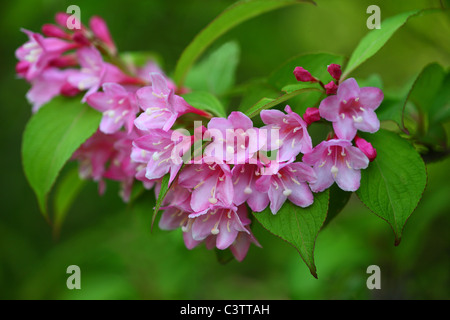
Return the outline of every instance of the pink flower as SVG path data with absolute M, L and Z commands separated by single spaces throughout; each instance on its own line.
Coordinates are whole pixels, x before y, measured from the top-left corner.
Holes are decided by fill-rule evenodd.
M 98 91 L 103 84 L 109 82 L 113 82 L 123 84 L 133 84 L 139 81 L 138 80 L 124 74 L 120 69 L 113 65 L 104 62 L 100 53 L 95 47 L 83 47 L 77 51 L 77 56 L 82 69 L 75 74 L 71 75 L 68 79 L 69 83 L 81 91 L 88 90 L 81 102 L 85 102 L 88 96 Z
M 113 159 L 117 152 L 114 145 L 119 140 L 123 137 L 123 132 L 119 132 L 113 135 L 107 135 L 99 131 L 97 131 L 73 153 L 72 159 L 79 160 L 79 173 L 81 178 L 86 179 L 92 179 L 99 183 L 99 193 L 103 194 L 106 186 L 103 180 L 108 164 Z
M 380 123 L 374 110 L 377 109 L 383 99 L 383 93 L 379 88 L 373 87 L 368 87 L 360 88 L 354 78 L 351 78 L 344 81 L 339 87 L 337 91 L 337 95 L 330 96 L 321 101 L 319 107 L 320 115 L 327 120 L 333 122 L 333 127 L 336 134 L 340 139 L 352 140 L 355 137 L 357 130 L 373 133 L 379 130 Z
M 263 175 L 256 183 L 257 190 L 260 192 L 267 192 L 270 202 L 270 209 L 273 214 L 277 213 L 287 199 L 296 205 L 302 207 L 308 207 L 313 203 L 314 199 L 313 195 L 307 183 L 316 183 L 316 174 L 312 168 L 300 162 L 287 162 L 280 165 L 278 172 L 273 175 Z
M 156 73 L 150 73 L 151 81 L 152 85 L 139 89 L 136 93 L 139 105 L 144 112 L 135 120 L 135 125 L 141 130 L 161 129 L 168 131 L 172 126 L 178 117 L 186 113 L 190 112 L 209 117 L 207 113 L 190 106 L 182 97 L 174 94 L 174 90 L 169 88 L 167 80 L 162 74 Z
M 301 153 L 309 153 L 312 149 L 312 143 L 311 138 L 307 131 L 307 124 L 297 113 L 293 112 L 289 106 L 285 107 L 286 114 L 278 110 L 263 110 L 260 115 L 262 120 L 267 126 L 264 127 L 272 133 L 272 131 L 278 131 L 279 139 L 271 139 L 269 146 L 270 150 L 274 150 L 278 149 L 278 161 L 287 161 Z
M 174 180 L 183 163 L 181 156 L 191 147 L 192 139 L 190 136 L 185 136 L 176 132 L 169 132 L 159 129 L 152 129 L 148 134 L 134 140 L 133 144 L 134 148 L 140 148 L 141 157 L 144 158 L 148 156 L 148 161 L 146 169 L 145 176 L 148 180 L 153 180 L 161 178 L 168 173 L 170 173 L 169 184 Z M 151 157 L 147 155 L 147 151 L 151 153 Z M 134 158 L 136 161 L 136 153 L 134 153 Z
M 35 114 L 41 107 L 52 99 L 56 96 L 62 93 L 63 89 L 67 84 L 66 79 L 72 74 L 77 71 L 70 69 L 62 70 L 55 68 L 48 68 L 43 70 L 40 74 L 31 80 L 31 89 L 27 92 L 26 96 L 28 101 L 33 105 L 32 110 Z
M 266 192 L 259 192 L 256 186 L 256 182 L 261 176 L 261 165 L 253 164 L 238 164 L 233 167 L 232 172 L 232 176 L 234 188 L 234 196 L 233 203 L 238 206 L 246 202 L 254 212 L 262 212 L 268 205 L 270 200 Z
M 189 216 L 193 221 L 190 228 L 185 232 L 191 232 L 193 240 L 198 241 L 206 240 L 206 245 L 208 249 L 217 248 L 223 251 L 233 245 L 232 252 L 240 262 L 244 259 L 251 241 L 259 245 L 252 235 L 248 227 L 251 222 L 247 215 L 247 211 L 245 206 L 235 207 L 218 207 L 212 208 L 205 213 L 200 214 L 190 214 Z M 237 241 L 241 233 L 247 236 Z
M 202 164 L 194 164 L 185 166 L 180 173 L 178 180 L 179 185 L 192 190 L 191 207 L 194 212 L 202 212 L 211 208 L 217 205 L 228 207 L 232 204 L 234 194 L 231 173 L 229 166 L 225 164 L 211 164 L 204 163 Z
M 312 152 L 303 156 L 303 162 L 313 167 L 317 177 L 317 181 L 311 184 L 311 190 L 315 192 L 320 192 L 330 187 L 335 181 L 341 189 L 345 191 L 355 191 L 359 188 L 361 175 L 360 169 L 366 169 L 370 161 L 363 152 L 357 148 L 352 146 L 351 142 L 347 140 L 337 139 L 333 139 L 322 142 L 314 148 Z
M 232 111 L 228 118 L 224 118 L 216 117 L 211 119 L 208 124 L 208 129 L 205 133 L 204 140 L 213 140 L 205 149 L 205 155 L 208 157 L 214 157 L 219 164 L 224 162 L 231 164 L 242 164 L 246 162 L 255 155 L 255 153 L 264 147 L 266 143 L 266 137 L 263 131 L 253 127 L 253 122 L 244 113 L 237 111 Z
M 105 83 L 103 86 L 103 92 L 95 92 L 87 97 L 87 103 L 94 108 L 103 113 L 103 116 L 100 125 L 100 130 L 105 133 L 109 134 L 117 131 L 124 125 L 128 133 L 132 132 L 134 125 L 134 119 L 136 118 L 136 114 L 139 110 L 134 93 L 129 92 L 123 87 L 116 83 Z
M 15 54 L 18 60 L 19 60 L 21 73 L 25 76 L 26 80 L 30 81 L 41 74 L 46 67 L 48 67 L 52 60 L 56 59 L 64 52 L 76 47 L 76 45 L 57 38 L 45 38 L 41 35 L 24 29 L 22 30 L 30 39 L 23 45 L 16 50 Z

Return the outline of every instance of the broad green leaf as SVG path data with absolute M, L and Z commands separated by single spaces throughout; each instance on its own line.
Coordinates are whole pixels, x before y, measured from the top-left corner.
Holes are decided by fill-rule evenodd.
M 361 201 L 373 212 L 378 216 L 387 221 L 391 226 L 395 235 L 395 244 L 398 245 L 401 239 L 402 233 L 405 223 L 417 206 L 422 196 L 426 185 L 427 177 L 425 165 L 421 157 L 410 143 L 396 134 L 392 132 L 381 129 L 376 134 L 363 134 L 361 135 L 377 149 L 377 156 L 375 160 L 369 164 L 368 168 L 362 171 L 361 184 L 360 188 L 356 192 Z
M 310 207 L 304 208 L 299 207 L 288 201 L 281 208 L 276 215 L 273 215 L 269 208 L 259 213 L 253 213 L 254 217 L 261 223 L 263 227 L 275 235 L 286 241 L 295 247 L 308 267 L 312 275 L 317 278 L 317 273 L 314 261 L 314 250 L 316 238 L 327 216 L 329 196 L 329 191 L 327 190 L 321 193 L 314 194 L 314 202 Z
M 448 70 L 447 75 L 443 81 L 440 89 L 437 93 L 435 97 L 434 101 L 430 108 L 430 123 L 442 123 L 450 120 L 450 73 Z
M 215 40 L 228 31 L 243 22 L 249 19 L 270 11 L 286 6 L 304 2 L 314 3 L 313 1 L 307 0 L 241 0 L 233 4 L 225 10 L 200 32 L 186 48 L 183 52 L 178 61 L 175 69 L 174 78 L 176 84 L 180 87 L 184 85 L 185 77 L 192 66 L 200 56 Z
M 102 114 L 76 99 L 55 98 L 32 116 L 25 129 L 22 144 L 22 159 L 25 174 L 37 197 L 40 208 L 45 217 L 48 217 L 46 199 L 60 171 L 78 147 L 97 130 Z
M 212 94 L 208 92 L 204 91 L 194 91 L 181 96 L 186 100 L 187 103 L 196 108 L 202 110 L 209 112 L 214 115 L 221 117 L 226 117 L 226 112 L 221 102 Z
M 213 95 L 220 96 L 229 90 L 235 84 L 235 74 L 239 60 L 240 49 L 238 44 L 235 42 L 228 42 L 221 46 L 198 64 L 193 67 L 187 75 L 185 85 L 193 91 L 206 91 L 212 93 Z
M 54 210 L 53 223 L 54 233 L 57 237 L 59 235 L 60 229 L 64 221 L 68 211 L 76 198 L 82 189 L 86 181 L 79 178 L 78 167 L 74 167 L 62 177 L 61 181 L 57 185 L 55 190 L 54 199 Z
M 321 92 L 321 90 L 316 88 L 304 88 L 298 90 L 287 93 L 275 99 L 267 98 L 263 98 L 245 112 L 246 115 L 251 118 L 259 114 L 263 110 L 271 108 L 277 106 L 277 105 L 295 97 L 301 94 L 313 92 Z
M 419 75 L 414 84 L 409 95 L 408 99 L 416 105 L 422 112 L 426 113 L 430 110 L 433 101 L 436 95 L 440 89 L 443 81 L 445 77 L 445 71 L 439 64 L 435 63 L 431 63 L 425 67 Z
M 384 45 L 400 27 L 404 25 L 410 17 L 416 15 L 421 11 L 417 10 L 406 12 L 388 18 L 381 22 L 381 28 L 372 30 L 361 40 L 356 48 L 353 52 L 346 66 L 342 75 L 342 79 L 345 79 L 351 72 L 381 49 Z

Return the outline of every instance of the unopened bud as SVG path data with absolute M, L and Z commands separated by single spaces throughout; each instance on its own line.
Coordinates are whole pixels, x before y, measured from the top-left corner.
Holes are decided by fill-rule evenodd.
M 356 136 L 355 139 L 355 143 L 358 148 L 368 157 L 369 161 L 373 161 L 376 158 L 377 154 L 376 150 L 372 145 L 371 143 L 362 138 L 358 136 Z
M 334 83 L 336 82 L 331 81 L 331 82 L 327 84 L 324 86 L 326 90 L 326 94 L 330 95 L 338 93 L 337 92 L 338 86 Z
M 309 125 L 314 122 L 318 121 L 321 119 L 318 108 L 308 107 L 310 108 L 307 108 L 303 116 L 304 121 Z
M 317 82 L 318 80 L 310 74 L 310 72 L 306 70 L 302 67 L 296 67 L 293 72 L 295 77 L 296 77 L 297 81 L 304 82 Z
M 327 70 L 334 79 L 339 81 L 340 78 L 342 74 L 341 66 L 337 64 L 330 64 L 329 66 L 328 64 Z

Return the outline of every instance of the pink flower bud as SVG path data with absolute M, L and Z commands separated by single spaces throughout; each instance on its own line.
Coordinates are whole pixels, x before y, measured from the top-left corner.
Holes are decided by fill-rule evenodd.
M 79 92 L 80 94 L 80 90 L 77 88 L 73 86 L 68 82 L 65 82 L 61 88 L 60 91 L 61 94 L 65 96 L 70 97 L 77 95 Z
M 116 52 L 116 48 L 111 36 L 108 28 L 104 20 L 97 16 L 95 16 L 90 19 L 90 27 L 95 36 L 106 44 L 111 50 L 114 54 Z
M 78 31 L 74 33 L 73 37 L 73 41 L 79 44 L 88 46 L 92 43 L 90 41 L 85 35 L 82 31 Z
M 341 66 L 337 64 L 330 64 L 329 66 L 328 64 L 327 70 L 330 74 L 335 80 L 339 80 L 341 76 L 342 73 Z
M 70 37 L 69 35 L 57 26 L 52 24 L 44 24 L 42 27 L 42 32 L 45 36 L 50 37 L 54 37 L 64 39 L 69 39 Z
M 58 68 L 63 68 L 76 66 L 78 65 L 78 61 L 75 55 L 71 54 L 66 55 L 62 56 L 61 56 L 52 60 L 50 63 L 50 65 Z
M 25 77 L 29 68 L 30 64 L 28 61 L 20 61 L 16 64 L 16 68 L 15 69 L 17 74 L 23 77 Z
M 331 82 L 324 86 L 326 90 L 326 94 L 333 95 L 331 94 L 336 94 L 338 87 L 335 83 L 336 82 L 331 81 Z
M 358 148 L 368 157 L 369 161 L 373 161 L 376 158 L 377 154 L 376 150 L 371 144 L 371 143 L 362 138 L 358 136 L 356 136 L 355 139 L 355 143 Z
M 70 16 L 70 15 L 64 12 L 60 12 L 55 15 L 55 20 L 57 24 L 64 28 L 67 28 L 67 20 Z
M 303 116 L 304 121 L 309 125 L 314 122 L 318 121 L 321 119 L 318 108 L 308 107 L 310 108 L 307 108 Z
M 306 70 L 302 67 L 296 67 L 293 72 L 295 77 L 296 77 L 297 81 L 304 82 L 317 82 L 318 80 L 310 74 L 310 72 Z

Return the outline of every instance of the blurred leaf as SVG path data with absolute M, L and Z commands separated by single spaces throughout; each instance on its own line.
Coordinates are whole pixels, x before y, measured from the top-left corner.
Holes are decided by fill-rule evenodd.
M 405 223 L 417 206 L 421 198 L 425 188 L 427 179 L 425 164 L 420 156 L 409 142 L 394 133 L 382 129 L 373 135 L 367 134 L 362 135 L 366 140 L 370 141 L 377 151 L 377 156 L 367 169 L 361 171 L 361 186 L 356 192 L 361 201 L 373 212 L 378 216 L 387 221 L 391 226 L 395 235 L 395 244 L 398 245 L 401 239 L 402 233 Z
M 222 250 L 215 248 L 214 251 L 215 251 L 218 262 L 222 264 L 226 264 L 234 260 L 234 257 L 231 251 L 232 250 L 226 249 L 227 250 Z
M 22 144 L 22 158 L 25 174 L 38 199 L 41 212 L 48 218 L 47 207 L 47 196 L 53 185 L 61 169 L 77 148 L 97 130 L 100 120 L 101 114 L 88 106 L 81 104 L 78 99 L 55 98 L 32 116 L 25 129 Z
M 221 46 L 198 64 L 193 67 L 187 75 L 186 79 L 185 86 L 194 91 L 206 91 L 218 96 L 222 95 L 234 85 L 235 81 L 235 74 L 239 60 L 240 49 L 238 44 L 235 42 L 228 42 Z
M 314 204 L 306 208 L 302 208 L 295 205 L 288 201 L 281 208 L 275 216 L 268 208 L 260 213 L 253 213 L 254 217 L 261 223 L 263 227 L 275 235 L 286 241 L 295 247 L 308 267 L 312 275 L 317 278 L 316 267 L 314 261 L 314 250 L 316 238 L 322 226 L 326 219 L 327 215 L 329 196 L 329 190 L 315 194 Z
M 221 102 L 212 94 L 208 92 L 204 91 L 194 91 L 181 96 L 186 100 L 187 103 L 196 108 L 202 110 L 207 111 L 217 116 L 222 117 L 226 117 L 226 112 Z
M 80 179 L 77 167 L 74 167 L 64 176 L 58 184 L 55 190 L 54 201 L 54 222 L 53 226 L 55 235 L 58 235 L 61 227 L 65 219 L 67 213 L 74 201 L 85 184 L 85 180 Z
M 301 94 L 312 92 L 321 92 L 321 90 L 314 88 L 305 88 L 287 93 L 275 99 L 267 98 L 263 98 L 245 112 L 246 115 L 251 118 L 259 114 L 263 110 L 271 108 L 279 104 L 297 96 Z
M 324 227 L 329 224 L 331 220 L 335 218 L 344 208 L 347 204 L 350 199 L 352 192 L 344 191 L 337 186 L 337 184 L 333 184 L 330 188 L 330 195 L 328 211 L 327 215 L 326 220 L 323 226 Z
M 405 12 L 388 18 L 381 22 L 381 28 L 372 30 L 361 40 L 356 48 L 353 52 L 348 62 L 342 75 L 342 80 L 346 78 L 351 72 L 368 59 L 378 52 L 397 30 L 406 23 L 407 20 L 412 16 L 416 15 L 421 11 L 415 10 L 413 11 Z
M 184 85 L 185 78 L 189 70 L 202 53 L 219 37 L 231 29 L 243 22 L 251 18 L 272 10 L 286 6 L 304 2 L 314 3 L 313 1 L 307 0 L 242 0 L 233 4 L 226 9 L 205 28 L 199 33 L 183 52 L 176 66 L 174 77 L 176 84 L 180 87 Z
M 440 89 L 437 93 L 433 103 L 430 108 L 430 123 L 442 123 L 450 120 L 450 72 L 447 70 L 447 75 L 443 81 Z
M 408 100 L 412 101 L 423 113 L 427 113 L 430 109 L 435 96 L 440 89 L 445 76 L 445 71 L 439 64 L 435 63 L 431 63 L 426 66 L 421 72 L 417 78 L 409 94 Z

